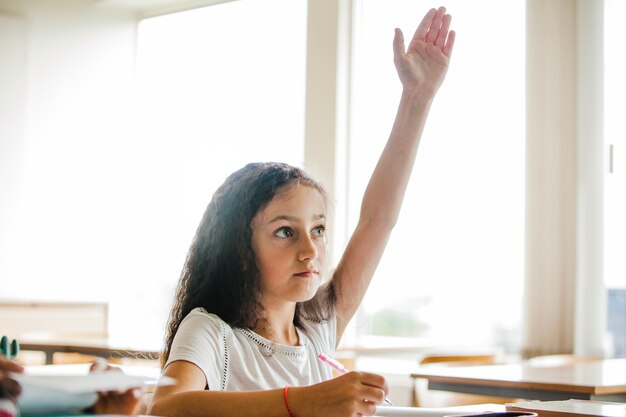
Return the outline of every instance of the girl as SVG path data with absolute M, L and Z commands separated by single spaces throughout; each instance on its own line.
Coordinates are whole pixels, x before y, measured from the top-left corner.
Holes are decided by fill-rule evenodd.
M 393 44 L 394 61 L 403 89 L 395 122 L 389 139 L 366 189 L 358 224 L 334 273 L 326 281 L 326 235 L 327 197 L 322 187 L 298 168 L 278 163 L 250 164 L 232 174 L 215 193 L 201 221 L 184 266 L 169 324 L 163 358 L 164 374 L 177 380 L 177 386 L 159 387 L 153 397 L 149 414 L 169 416 L 242 416 L 285 417 L 373 415 L 388 391 L 384 378 L 375 374 L 355 372 L 333 379 L 329 368 L 317 356 L 334 350 L 363 297 L 385 248 L 389 235 L 397 220 L 425 122 L 433 99 L 446 74 L 455 37 L 449 27 L 451 18 L 442 7 L 428 12 L 418 27 L 406 51 L 402 32 L 396 28 Z

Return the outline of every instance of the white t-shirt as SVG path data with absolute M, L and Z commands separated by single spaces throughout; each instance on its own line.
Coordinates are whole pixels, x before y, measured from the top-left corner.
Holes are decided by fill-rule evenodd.
M 303 330 L 297 328 L 300 346 L 279 345 L 247 329 L 232 328 L 217 316 L 206 312 L 204 308 L 195 308 L 183 319 L 174 338 L 167 364 L 180 360 L 191 362 L 200 368 L 205 374 L 208 388 L 212 390 L 233 391 L 259 390 L 280 388 L 286 385 L 305 386 L 325 381 L 332 377 L 331 368 L 317 358 L 320 353 L 328 354 L 334 351 L 336 342 L 336 317 L 334 313 L 329 320 L 320 321 L 300 317 Z

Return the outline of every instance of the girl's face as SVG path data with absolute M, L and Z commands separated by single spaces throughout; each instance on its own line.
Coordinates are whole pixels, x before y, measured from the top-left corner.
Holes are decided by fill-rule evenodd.
M 252 244 L 261 280 L 261 302 L 266 308 L 272 305 L 278 306 L 287 302 L 301 302 L 311 299 L 319 288 L 326 265 L 326 207 L 324 199 L 316 189 L 310 186 L 296 184 L 276 194 L 266 207 L 257 213 L 252 222 Z

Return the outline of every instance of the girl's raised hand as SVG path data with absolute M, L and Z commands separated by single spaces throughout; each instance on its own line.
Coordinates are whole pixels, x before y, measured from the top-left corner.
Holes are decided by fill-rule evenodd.
M 417 28 L 407 49 L 405 50 L 404 37 L 400 29 L 396 29 L 393 43 L 394 61 L 399 77 L 405 90 L 417 91 L 421 94 L 426 94 L 433 97 L 444 79 L 448 68 L 455 38 L 455 31 L 449 31 L 451 17 L 443 6 L 438 9 L 430 9 Z
M 383 402 L 388 392 L 388 386 L 383 376 L 362 372 L 351 372 L 345 375 L 307 387 L 297 388 L 290 388 L 288 395 L 288 402 L 293 415 L 307 417 L 323 416 L 332 417 L 350 417 L 375 415 L 377 405 Z

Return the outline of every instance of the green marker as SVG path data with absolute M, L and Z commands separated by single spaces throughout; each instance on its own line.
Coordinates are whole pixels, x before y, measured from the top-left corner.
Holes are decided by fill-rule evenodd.
M 19 343 L 14 338 L 10 343 L 7 336 L 3 336 L 0 340 L 0 353 L 9 359 L 15 359 L 19 353 L 20 348 L 19 347 Z

